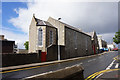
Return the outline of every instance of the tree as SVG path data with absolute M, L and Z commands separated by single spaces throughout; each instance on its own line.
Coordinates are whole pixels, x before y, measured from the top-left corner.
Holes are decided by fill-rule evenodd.
M 119 44 L 120 42 L 120 29 L 117 33 L 116 31 L 115 37 L 113 37 L 113 42 L 116 42 L 114 43 Z
M 29 42 L 27 40 L 24 44 L 26 50 L 28 50 L 29 44 Z

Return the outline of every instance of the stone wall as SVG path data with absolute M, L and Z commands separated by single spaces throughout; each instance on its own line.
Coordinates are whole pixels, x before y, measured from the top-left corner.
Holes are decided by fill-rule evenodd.
M 36 43 L 37 35 L 37 31 L 36 26 L 37 28 L 36 23 L 36 22 L 33 16 L 29 29 L 29 53 L 32 53 L 30 52 L 35 53 L 36 51 Z
M 0 54 L 1 55 L 2 55 L 2 66 L 5 67 L 11 66 L 22 65 L 27 64 L 36 63 L 40 62 L 40 58 L 38 54 L 36 53 L 32 53 L 30 54 Z
M 57 45 L 53 45 L 47 49 L 47 61 L 51 61 L 58 60 L 58 46 Z
M 13 53 L 14 51 L 14 47 L 15 41 L 11 41 L 3 40 L 2 41 L 0 40 L 1 53 L 4 54 L 9 53 Z
M 67 27 L 65 27 L 65 45 L 66 46 L 62 47 L 63 52 L 62 50 L 61 53 L 62 51 L 61 55 L 61 59 L 65 59 L 77 57 L 89 55 L 93 54 L 92 49 L 91 37 L 81 32 L 79 32 Z
M 57 45 L 57 35 L 58 37 L 57 32 L 57 28 L 52 27 L 48 27 L 47 25 L 46 30 L 46 47 L 50 46 L 51 45 L 50 42 L 50 31 L 52 31 L 52 37 L 53 35 L 52 39 L 53 37 L 53 41 L 52 45 Z
M 52 25 L 58 29 L 58 45 L 65 45 L 65 26 L 64 28 L 65 25 L 61 22 L 52 18 L 53 17 L 49 17 L 47 21 L 52 24 Z

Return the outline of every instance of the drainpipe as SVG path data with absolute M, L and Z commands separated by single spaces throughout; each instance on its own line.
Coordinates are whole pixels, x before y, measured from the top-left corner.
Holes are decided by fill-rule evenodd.
M 58 43 L 58 60 L 60 60 L 60 46 L 59 43 Z M 58 18 L 58 21 L 61 20 L 61 18 Z M 60 22 L 59 22 L 59 28 L 60 28 Z M 59 37 L 58 37 L 58 40 L 59 40 Z M 58 41 L 58 42 L 60 42 Z

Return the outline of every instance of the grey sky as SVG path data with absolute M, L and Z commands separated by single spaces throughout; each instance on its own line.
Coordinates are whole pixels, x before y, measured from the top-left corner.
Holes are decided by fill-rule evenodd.
M 101 34 L 106 33 L 112 33 L 117 31 L 118 29 L 118 6 L 117 4 L 119 3 L 111 2 L 91 2 L 85 3 L 81 2 L 77 3 L 79 2 L 75 3 L 74 2 L 74 6 L 72 2 L 73 7 L 72 5 L 71 7 L 73 11 L 73 15 L 71 16 L 70 17 L 68 12 L 67 14 L 67 11 L 65 15 L 67 16 L 62 16 L 64 21 L 65 21 L 74 26 L 80 28 L 84 31 L 89 32 L 95 30 L 96 32 Z

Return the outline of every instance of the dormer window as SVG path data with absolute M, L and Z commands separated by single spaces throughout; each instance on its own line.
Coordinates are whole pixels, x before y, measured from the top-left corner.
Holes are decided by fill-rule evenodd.
M 38 45 L 41 46 L 43 45 L 43 32 L 42 28 L 39 28 L 38 31 Z

